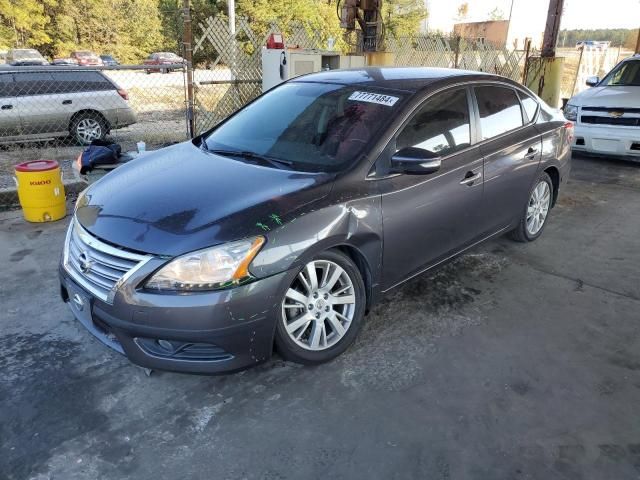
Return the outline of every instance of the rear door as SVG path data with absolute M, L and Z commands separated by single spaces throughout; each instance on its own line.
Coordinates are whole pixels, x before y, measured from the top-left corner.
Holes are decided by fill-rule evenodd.
M 384 233 L 383 252 L 384 289 L 388 289 L 407 278 L 439 262 L 473 242 L 478 236 L 478 222 L 483 190 L 482 173 L 483 160 L 478 148 L 473 145 L 473 134 L 470 110 L 470 90 L 465 87 L 458 87 L 434 94 L 423 103 L 400 130 L 379 161 L 390 162 L 391 154 L 405 147 L 418 147 L 439 154 L 442 161 L 440 171 L 425 175 L 394 175 L 378 180 L 382 195 Z
M 15 87 L 12 73 L 0 73 L 0 138 L 18 135 L 20 131 L 20 118 L 18 108 L 17 100 L 15 96 Z
M 495 83 L 475 86 L 476 114 L 481 153 L 484 157 L 484 192 L 482 206 L 482 230 L 484 234 L 492 234 L 512 225 L 523 213 L 532 183 L 536 175 L 541 155 L 541 138 L 537 130 L 522 108 L 516 89 L 510 85 Z
M 65 106 L 60 98 L 59 88 L 50 72 L 16 72 L 14 76 L 17 93 L 17 103 L 21 121 L 22 133 L 26 135 L 42 134 L 67 131 L 69 126 L 64 123 L 65 113 Z

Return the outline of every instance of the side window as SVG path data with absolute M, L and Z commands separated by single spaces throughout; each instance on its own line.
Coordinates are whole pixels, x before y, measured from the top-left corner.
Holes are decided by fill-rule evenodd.
M 10 97 L 15 95 L 14 90 L 13 74 L 0 74 L 0 98 Z
M 16 95 L 19 96 L 43 95 L 48 94 L 55 93 L 55 86 L 52 75 L 47 72 L 21 72 L 14 74 Z
M 481 135 L 483 140 L 492 138 L 501 134 L 520 127 L 523 125 L 523 121 L 521 108 L 519 100 L 514 89 L 507 87 L 489 86 L 475 87 L 475 92 L 479 110 Z
M 534 119 L 539 106 L 537 101 L 533 98 L 524 92 L 518 91 L 518 94 L 527 117 L 527 119 L 530 123 Z
M 450 154 L 469 146 L 471 142 L 470 131 L 470 119 L 466 89 L 457 89 L 438 94 L 428 99 L 425 103 L 414 115 L 398 136 L 396 140 L 396 146 L 398 150 L 408 147 L 417 147 L 442 155 Z
M 56 93 L 68 93 L 75 92 L 98 91 L 116 89 L 103 75 L 96 71 L 66 71 L 64 72 L 57 72 L 53 73 L 55 81 L 55 87 Z

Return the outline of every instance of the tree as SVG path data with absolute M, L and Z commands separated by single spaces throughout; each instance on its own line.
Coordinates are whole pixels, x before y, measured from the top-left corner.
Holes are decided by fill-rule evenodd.
M 50 20 L 45 13 L 45 8 L 51 5 L 55 5 L 58 0 L 0 0 L 0 43 L 4 43 L 11 47 L 39 46 L 51 41 L 46 28 Z
M 468 2 L 464 2 L 459 5 L 457 10 L 457 14 L 455 18 L 458 22 L 462 22 L 466 20 L 468 16 L 469 5 Z
M 488 13 L 488 16 L 491 21 L 495 21 L 504 20 L 504 12 L 498 7 L 496 7 Z
M 427 17 L 428 13 L 422 0 L 386 0 L 383 4 L 383 13 L 384 23 L 387 33 L 393 36 L 410 36 L 418 34 L 420 27 L 420 23 Z

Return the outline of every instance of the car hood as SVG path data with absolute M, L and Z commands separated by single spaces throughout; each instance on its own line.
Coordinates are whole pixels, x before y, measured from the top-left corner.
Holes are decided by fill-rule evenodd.
M 139 252 L 173 256 L 229 241 L 267 233 L 308 210 L 312 205 L 330 192 L 334 174 L 298 172 L 257 165 L 205 152 L 190 142 L 186 142 L 144 154 L 107 175 L 87 189 L 79 199 L 76 209 L 76 216 L 80 224 L 93 235 L 109 243 Z
M 631 108 L 640 108 L 640 87 L 636 86 L 603 86 L 601 87 L 592 87 L 572 97 L 568 103 L 581 107 L 588 106 L 594 107 Z

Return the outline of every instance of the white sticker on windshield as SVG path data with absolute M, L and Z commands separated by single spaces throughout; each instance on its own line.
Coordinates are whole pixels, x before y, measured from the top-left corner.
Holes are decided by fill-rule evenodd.
M 393 106 L 399 99 L 398 97 L 387 95 L 369 92 L 365 92 L 355 91 L 350 95 L 349 100 L 359 101 L 379 104 L 389 106 Z

